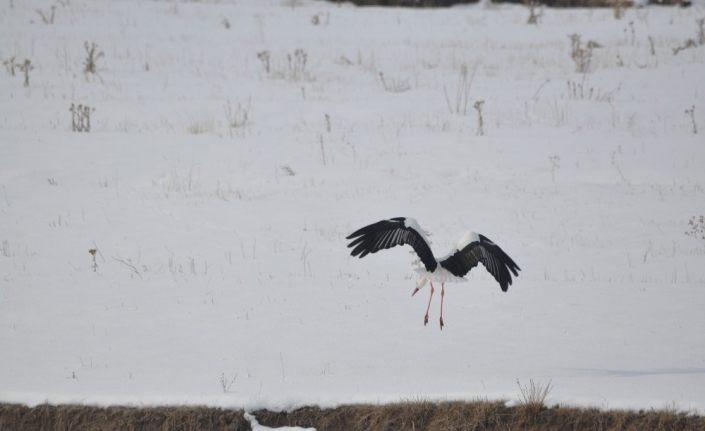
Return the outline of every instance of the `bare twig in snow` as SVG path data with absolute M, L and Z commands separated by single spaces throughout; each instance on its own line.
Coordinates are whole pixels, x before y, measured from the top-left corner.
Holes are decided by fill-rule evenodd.
M 677 55 L 680 52 L 686 49 L 693 48 L 697 46 L 696 42 L 692 39 L 687 39 L 683 44 L 672 49 L 673 53 L 673 55 Z
M 15 75 L 15 68 L 20 65 L 15 63 L 15 58 L 14 56 L 9 59 L 4 61 L 3 64 L 6 68 L 9 74 L 14 77 Z
M 650 53 L 653 57 L 654 56 L 656 55 L 655 46 L 654 40 L 652 36 L 648 36 L 648 40 L 650 48 Z
M 128 267 L 136 275 L 141 279 L 142 277 L 141 273 L 131 261 L 130 258 L 126 260 L 118 257 L 113 256 L 112 258 L 116 261 Z
M 52 5 L 50 11 L 48 15 L 45 14 L 42 10 L 38 9 L 36 11 L 40 16 L 44 24 L 53 24 L 54 22 L 56 7 L 55 5 Z
M 451 103 L 446 87 L 443 87 L 445 97 L 447 105 L 451 114 L 462 115 L 467 115 L 469 99 L 469 94 L 477 69 L 477 65 L 474 65 L 471 76 L 467 65 L 463 64 L 460 69 L 456 91 L 454 104 Z
M 283 165 L 279 167 L 282 169 L 281 170 L 288 176 L 294 176 L 296 175 L 292 168 L 288 165 Z
M 221 375 L 219 378 L 219 383 L 221 384 L 221 388 L 223 392 L 224 393 L 228 393 L 235 382 L 237 378 L 237 374 L 234 375 L 232 379 L 228 379 L 224 373 L 221 373 Z

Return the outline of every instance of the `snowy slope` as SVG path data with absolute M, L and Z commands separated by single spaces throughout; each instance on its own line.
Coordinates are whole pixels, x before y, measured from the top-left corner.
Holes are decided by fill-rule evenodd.
M 546 10 L 539 26 L 527 26 L 525 8 L 468 6 L 443 10 L 360 9 L 315 1 L 66 1 L 57 5 L 53 24 L 44 24 L 36 9 L 49 13 L 52 2 L 31 0 L 0 3 L 0 59 L 31 60 L 30 87 L 24 88 L 21 73 L 0 72 L 0 391 L 1 401 L 155 404 L 172 403 L 281 408 L 305 404 L 416 399 L 518 398 L 517 381 L 553 382 L 549 401 L 606 407 L 677 407 L 705 412 L 705 240 L 686 235 L 690 218 L 705 214 L 705 46 L 691 47 L 674 56 L 672 49 L 697 36 L 696 19 L 705 16 L 705 9 L 649 8 L 630 10 L 618 21 L 609 10 Z M 409 297 L 415 285 L 408 250 L 396 249 L 360 260 L 349 257 L 344 236 L 367 223 L 394 216 L 414 216 L 430 233 L 436 255 L 446 254 L 467 229 L 481 232 L 500 244 L 524 270 L 507 294 L 480 268 L 446 291 L 445 330 L 438 329 L 438 302 L 433 303 L 430 325 L 423 327 L 425 293 Z M 599 42 L 587 74 L 576 73 L 568 34 Z M 90 133 L 71 132 L 71 103 L 92 106 Z M 463 64 L 473 78 L 467 108 L 453 113 Z M 83 73 L 86 41 L 98 45 L 97 76 Z M 477 136 L 476 100 L 483 100 L 484 136 Z M 257 53 L 269 53 L 269 73 Z M 97 249 L 95 272 L 89 249 Z

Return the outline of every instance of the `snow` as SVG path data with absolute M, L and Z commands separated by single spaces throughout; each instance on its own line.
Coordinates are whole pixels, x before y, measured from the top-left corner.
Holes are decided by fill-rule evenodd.
M 519 399 L 518 382 L 553 383 L 548 402 L 603 407 L 675 407 L 705 412 L 705 240 L 686 234 L 691 217 L 703 215 L 705 198 L 705 46 L 690 47 L 674 56 L 672 49 L 697 36 L 696 19 L 705 15 L 702 1 L 689 9 L 652 7 L 630 10 L 618 21 L 608 9 L 546 9 L 538 26 L 526 25 L 527 9 L 514 6 L 474 6 L 437 10 L 364 8 L 310 1 L 71 1 L 57 7 L 53 24 L 44 24 L 36 9 L 49 13 L 52 1 L 29 0 L 0 3 L 0 59 L 31 60 L 30 85 L 25 89 L 20 71 L 0 75 L 0 401 L 147 405 L 196 404 L 253 409 L 408 400 Z M 415 216 L 434 236 L 435 250 L 452 249 L 458 234 L 470 228 L 495 240 L 523 269 L 506 294 L 481 267 L 445 291 L 444 330 L 422 324 L 426 297 L 410 297 L 415 283 L 408 250 L 398 247 L 361 260 L 350 258 L 344 236 L 367 223 L 395 216 Z M 576 73 L 568 34 L 598 42 L 587 74 Z M 90 133 L 71 132 L 71 103 L 92 107 Z M 97 76 L 84 74 L 85 42 L 98 44 Z M 460 76 L 464 64 L 473 79 L 465 106 Z M 476 100 L 483 100 L 484 136 L 478 136 Z

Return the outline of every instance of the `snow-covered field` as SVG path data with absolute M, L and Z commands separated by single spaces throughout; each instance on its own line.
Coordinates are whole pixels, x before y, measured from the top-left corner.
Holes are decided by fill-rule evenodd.
M 538 26 L 526 25 L 527 9 L 476 5 L 442 10 L 362 9 L 314 1 L 183 1 L 3 0 L 0 6 L 0 59 L 8 62 L 0 74 L 0 400 L 25 403 L 58 402 L 153 404 L 176 403 L 278 408 L 302 405 L 430 399 L 519 398 L 518 382 L 553 383 L 548 401 L 603 407 L 666 407 L 705 411 L 705 240 L 685 234 L 690 219 L 705 213 L 705 46 L 690 47 L 674 55 L 672 49 L 698 37 L 697 19 L 705 17 L 705 7 L 631 9 L 618 21 L 610 10 L 545 10 Z M 447 285 L 444 330 L 439 330 L 437 297 L 428 327 L 422 326 L 427 293 L 410 298 L 415 282 L 408 250 L 399 248 L 359 260 L 349 257 L 344 236 L 367 223 L 394 216 L 413 216 L 431 233 L 435 254 L 445 255 L 468 228 L 485 234 L 502 246 L 524 270 L 506 294 L 481 267 L 470 272 L 468 283 Z M 578 73 L 571 55 L 571 33 L 599 43 L 585 73 Z M 72 132 L 71 104 L 90 106 L 90 133 Z M 11 77 L 11 59 L 32 61 L 28 88 L 19 67 Z M 96 43 L 96 73 L 84 72 L 88 43 Z M 482 100 L 483 136 L 478 136 L 477 100 Z

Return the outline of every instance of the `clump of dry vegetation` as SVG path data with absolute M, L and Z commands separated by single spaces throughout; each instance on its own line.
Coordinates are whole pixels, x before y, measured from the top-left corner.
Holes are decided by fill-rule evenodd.
M 546 407 L 545 402 L 549 393 L 551 392 L 552 386 L 550 381 L 545 385 L 534 382 L 534 380 L 530 379 L 528 384 L 522 385 L 518 379 L 517 382 L 520 392 L 519 403 L 519 407 L 524 415 L 524 418 L 534 418 Z
M 691 217 L 688 223 L 688 230 L 686 230 L 685 235 L 698 239 L 705 241 L 705 216 L 701 215 Z
M 13 77 L 16 76 L 16 69 L 22 72 L 24 76 L 24 87 L 29 87 L 30 83 L 29 76 L 29 72 L 34 69 L 34 67 L 29 59 L 25 59 L 24 62 L 20 63 L 15 62 L 16 57 L 14 56 L 9 59 L 4 61 L 3 64 L 6 68 L 7 72 Z
M 574 33 L 569 35 L 571 42 L 571 56 L 576 66 L 576 72 L 581 73 L 586 73 L 589 71 L 592 59 L 593 51 L 596 48 L 601 48 L 601 45 L 591 40 L 584 45 L 582 44 L 581 35 Z
M 237 103 L 237 106 L 233 109 L 229 100 L 228 100 L 224 106 L 224 112 L 228 129 L 229 135 L 231 138 L 236 134 L 243 134 L 249 124 L 249 120 L 251 100 L 249 98 L 246 104 Z
M 313 79 L 307 69 L 308 61 L 308 53 L 303 49 L 298 48 L 292 53 L 286 53 L 286 69 L 282 66 L 276 68 L 277 64 L 273 62 L 272 54 L 268 50 L 264 50 L 257 53 L 257 57 L 261 64 L 267 76 L 271 78 L 279 79 L 283 79 L 291 81 L 309 81 Z
M 76 105 L 72 103 L 69 109 L 72 115 L 72 131 L 77 132 L 90 132 L 91 128 L 91 115 L 95 110 L 95 109 L 87 105 L 80 104 Z
M 298 81 L 306 77 L 306 67 L 308 60 L 308 54 L 302 49 L 296 49 L 293 54 L 287 54 L 288 68 L 289 76 L 293 81 Z
M 408 79 L 393 77 L 385 77 L 384 72 L 379 72 L 378 76 L 386 92 L 396 93 L 400 93 L 405 92 L 411 89 Z
M 615 96 L 621 89 L 621 82 L 616 87 L 609 91 L 604 91 L 591 85 L 586 75 L 582 75 L 582 80 L 578 82 L 579 81 L 568 80 L 567 82 L 568 98 L 576 100 L 590 100 L 600 102 L 612 103 Z

